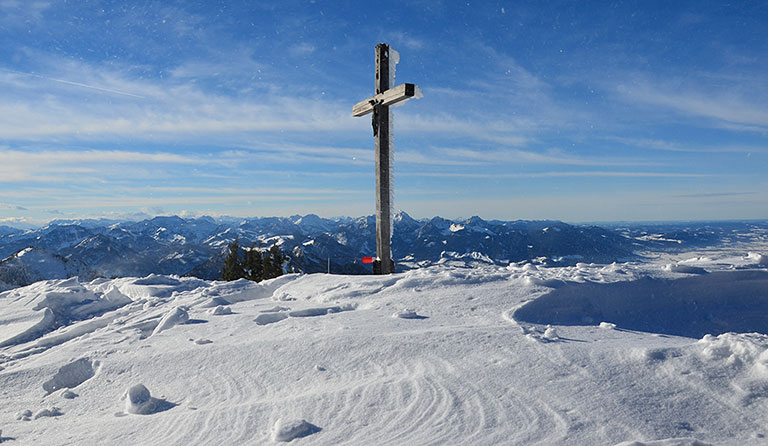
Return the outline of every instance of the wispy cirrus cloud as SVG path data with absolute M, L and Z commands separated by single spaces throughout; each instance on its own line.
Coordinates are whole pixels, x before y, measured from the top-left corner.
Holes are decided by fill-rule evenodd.
M 768 153 L 768 144 L 764 146 L 754 145 L 737 145 L 729 143 L 725 144 L 680 142 L 657 139 L 643 138 L 617 137 L 608 137 L 607 140 L 617 142 L 626 145 L 643 149 L 656 150 L 674 152 L 697 153 Z
M 686 178 L 690 179 L 703 178 L 723 177 L 728 175 L 701 173 L 673 172 L 647 172 L 625 171 L 548 171 L 546 172 L 516 173 L 477 173 L 455 172 L 407 172 L 399 173 L 398 176 L 418 176 L 423 177 L 446 178 L 485 179 L 521 179 L 579 177 L 588 178 L 588 177 L 599 178 L 613 177 L 616 178 Z
M 665 109 L 686 117 L 711 119 L 723 127 L 737 128 L 741 130 L 764 131 L 768 128 L 768 107 L 765 100 L 766 96 L 759 90 L 745 90 L 743 86 L 733 83 L 722 85 L 718 83 L 714 85 L 710 82 L 685 82 L 668 80 L 653 82 L 641 78 L 630 84 L 618 84 L 615 88 L 616 93 L 624 100 L 636 104 Z
M 131 171 L 126 172 L 122 166 L 129 165 L 145 167 L 149 165 L 181 165 L 206 164 L 208 160 L 170 153 L 145 153 L 133 151 L 103 150 L 24 151 L 20 150 L 5 150 L 0 153 L 0 183 L 27 182 L 75 182 L 89 181 L 89 177 L 100 178 L 106 175 L 115 174 L 124 178 L 136 178 L 136 173 Z
M 20 206 L 7 203 L 4 203 L 0 202 L 0 210 L 15 210 L 24 211 L 28 210 L 27 208 Z
M 546 150 L 543 153 L 516 149 L 477 150 L 450 148 L 437 149 L 440 156 L 457 159 L 474 160 L 487 164 L 512 164 L 523 163 L 557 165 L 584 166 L 657 166 L 663 163 L 646 159 L 626 158 L 592 157 L 573 155 L 557 149 Z

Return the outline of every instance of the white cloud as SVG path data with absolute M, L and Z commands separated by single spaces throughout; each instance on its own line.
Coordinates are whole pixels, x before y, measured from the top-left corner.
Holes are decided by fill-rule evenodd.
M 622 144 L 639 148 L 675 152 L 700 153 L 768 153 L 768 146 L 739 145 L 729 144 L 724 145 L 693 143 L 683 143 L 672 141 L 644 138 L 610 137 L 606 140 L 618 142 Z
M 316 46 L 308 42 L 302 42 L 291 46 L 288 50 L 291 55 L 298 57 L 304 57 L 313 53 L 317 50 Z
M 168 153 L 146 153 L 131 151 L 103 150 L 83 150 L 39 151 L 4 150 L 0 154 L 2 158 L 0 165 L 0 183 L 19 182 L 76 182 L 91 181 L 103 175 L 118 175 L 124 178 L 134 179 L 140 177 L 141 169 L 149 165 L 179 165 L 204 164 L 216 161 Z M 137 167 L 127 171 L 118 165 L 132 165 Z
M 697 173 L 667 172 L 643 172 L 621 171 L 550 171 L 546 172 L 518 173 L 477 173 L 455 172 L 405 172 L 396 174 L 400 176 L 433 177 L 440 178 L 490 179 L 510 179 L 543 178 L 574 177 L 593 177 L 597 178 L 606 177 L 643 178 L 695 178 L 724 177 L 724 175 Z
M 764 99 L 759 91 L 745 92 L 740 91 L 742 86 L 719 86 L 705 85 L 697 89 L 694 85 L 702 84 L 689 79 L 684 85 L 674 82 L 660 82 L 652 83 L 645 80 L 640 80 L 630 84 L 624 84 L 616 86 L 616 92 L 626 100 L 636 104 L 641 104 L 668 109 L 685 116 L 706 118 L 720 122 L 723 126 L 736 126 L 743 130 L 765 131 L 768 126 L 768 108 Z
M 402 47 L 411 50 L 420 50 L 425 47 L 426 44 L 424 40 L 415 37 L 411 34 L 401 31 L 388 31 L 387 34 L 388 38 L 384 40 L 393 42 L 393 48 L 397 50 Z
M 441 158 L 450 157 L 456 159 L 475 160 L 487 164 L 513 164 L 525 163 L 582 166 L 649 166 L 658 165 L 658 162 L 636 159 L 625 159 L 602 157 L 583 157 L 566 153 L 561 150 L 553 149 L 541 153 L 516 149 L 475 150 L 465 149 L 443 148 L 436 150 Z
M 0 210 L 16 210 L 25 211 L 28 209 L 21 206 L 5 203 L 0 203 Z

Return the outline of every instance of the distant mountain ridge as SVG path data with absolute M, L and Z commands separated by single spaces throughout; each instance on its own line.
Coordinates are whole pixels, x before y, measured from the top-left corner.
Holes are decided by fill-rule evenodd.
M 78 275 L 85 279 L 100 277 L 143 276 L 154 273 L 193 276 L 210 280 L 219 278 L 227 245 L 237 238 L 245 248 L 253 244 L 265 250 L 277 243 L 288 257 L 286 269 L 303 272 L 327 272 L 357 274 L 370 273 L 370 266 L 361 263 L 362 256 L 375 256 L 375 220 L 374 216 L 329 219 L 310 214 L 302 216 L 251 218 L 237 220 L 230 218 L 215 219 L 210 217 L 188 218 L 165 216 L 138 221 L 86 220 L 52 222 L 41 228 L 26 231 L 9 228 L 0 231 L 0 288 L 22 286 L 38 280 Z M 464 220 L 451 220 L 439 217 L 417 220 L 402 211 L 395 214 L 392 247 L 398 270 L 415 268 L 441 262 L 450 262 L 462 264 L 491 263 L 502 265 L 526 260 L 546 264 L 565 264 L 569 262 L 607 262 L 631 258 L 637 250 L 650 247 L 679 246 L 683 241 L 669 239 L 665 234 L 674 234 L 688 243 L 701 234 L 674 227 L 665 228 L 663 234 L 654 234 L 637 228 L 581 226 L 555 221 L 497 221 L 474 217 Z M 704 241 L 711 242 L 716 235 L 709 229 L 702 236 Z

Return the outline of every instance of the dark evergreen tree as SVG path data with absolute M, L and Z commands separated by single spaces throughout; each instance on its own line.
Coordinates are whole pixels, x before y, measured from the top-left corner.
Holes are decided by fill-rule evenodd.
M 257 282 L 259 282 L 264 279 L 264 260 L 261 251 L 257 248 L 255 242 L 245 254 L 244 267 L 247 279 Z
M 283 273 L 283 268 L 284 256 L 278 245 L 273 245 L 264 257 L 264 278 L 269 279 L 281 276 Z
M 222 273 L 222 279 L 226 281 L 231 281 L 246 277 L 246 275 L 243 262 L 240 256 L 240 248 L 238 238 L 228 245 L 228 254 L 224 261 L 224 265 Z
M 238 239 L 229 244 L 227 256 L 224 261 L 224 265 L 222 273 L 222 279 L 229 281 L 244 278 L 257 282 L 263 280 L 277 277 L 283 275 L 283 264 L 285 261 L 285 257 L 279 247 L 275 245 L 264 253 L 253 243 L 249 249 L 244 250 L 244 254 L 241 257 L 241 248 Z

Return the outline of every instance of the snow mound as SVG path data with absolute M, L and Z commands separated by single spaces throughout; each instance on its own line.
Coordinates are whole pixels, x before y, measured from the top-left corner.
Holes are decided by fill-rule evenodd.
M 156 285 L 162 285 L 178 287 L 181 283 L 179 279 L 169 276 L 165 276 L 161 275 L 151 274 L 152 275 L 132 281 L 134 285 L 143 285 L 147 286 Z
M 288 318 L 288 313 L 278 312 L 276 313 L 263 313 L 258 315 L 254 320 L 258 325 L 266 325 L 278 322 L 287 318 Z
M 416 310 L 410 309 L 404 309 L 394 312 L 393 317 L 397 318 L 408 319 L 425 319 L 428 317 L 421 315 L 417 314 Z
M 142 384 L 137 384 L 127 389 L 125 396 L 125 411 L 130 414 L 149 415 L 168 410 L 176 405 L 162 399 L 158 399 L 151 396 L 150 391 Z
M 357 307 L 353 304 L 345 304 L 340 306 L 322 307 L 317 307 L 309 308 L 298 310 L 291 311 L 287 314 L 292 317 L 312 317 L 321 316 L 329 314 L 353 310 Z
M 209 300 L 209 301 L 202 305 L 202 307 L 207 308 L 211 308 L 221 306 L 225 306 L 230 304 L 230 302 L 225 299 L 221 297 L 214 297 Z
M 210 311 L 210 314 L 215 315 L 229 315 L 233 314 L 232 309 L 226 306 L 220 305 Z
M 303 420 L 295 420 L 284 422 L 280 420 L 275 424 L 273 434 L 273 441 L 288 442 L 298 438 L 305 437 L 321 431 L 322 429 L 302 419 Z
M 699 338 L 707 334 L 717 335 L 728 332 L 747 333 L 751 332 L 768 333 L 768 273 L 763 271 L 723 271 L 675 280 L 646 278 L 628 282 L 604 283 L 570 283 L 527 303 L 514 311 L 513 318 L 518 321 L 546 325 L 597 325 L 602 321 L 610 321 L 620 328 L 634 330 Z
M 555 341 L 559 339 L 559 336 L 555 328 L 551 326 L 548 326 L 545 331 L 542 337 L 545 339 L 552 341 Z
M 750 264 L 764 266 L 768 266 L 768 256 L 761 254 L 757 253 L 749 252 L 746 259 Z
M 665 270 L 676 273 L 691 274 L 707 274 L 707 271 L 703 268 L 695 266 L 684 264 L 686 263 L 679 263 L 675 264 L 670 264 L 666 265 Z
M 75 393 L 70 390 L 66 389 L 61 393 L 61 397 L 67 399 L 73 399 L 78 397 L 79 395 Z
M 37 420 L 37 419 L 45 417 L 54 417 L 59 416 L 63 414 L 59 408 L 54 406 L 50 406 L 52 407 L 42 409 L 35 413 L 33 419 Z
M 188 312 L 184 308 L 180 307 L 176 307 L 164 315 L 158 324 L 153 331 L 152 336 L 163 331 L 171 328 L 177 325 L 186 323 L 189 319 Z
M 88 358 L 82 358 L 61 367 L 53 378 L 43 384 L 43 389 L 49 394 L 63 388 L 75 388 L 95 375 L 93 364 Z
M 272 297 L 276 290 L 297 279 L 298 274 L 287 274 L 276 278 L 262 281 L 258 283 L 244 279 L 240 279 L 232 282 L 216 282 L 212 287 L 202 290 L 202 296 L 212 299 L 219 298 L 223 300 L 216 300 L 211 302 L 217 302 L 217 305 L 238 303 L 237 302 L 265 299 Z

